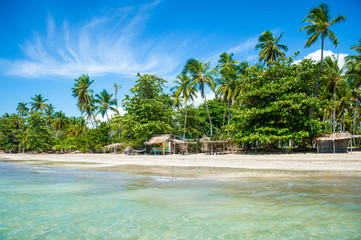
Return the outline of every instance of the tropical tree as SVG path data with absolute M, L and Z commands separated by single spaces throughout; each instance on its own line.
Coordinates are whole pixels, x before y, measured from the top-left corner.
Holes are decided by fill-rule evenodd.
M 138 77 L 133 88 L 129 89 L 131 95 L 126 95 L 122 102 L 126 113 L 122 118 L 122 137 L 124 141 L 129 141 L 133 144 L 139 146 L 143 145 L 145 141 L 156 134 L 161 134 L 170 133 L 173 129 L 171 125 L 173 120 L 172 111 L 174 103 L 168 94 L 164 94 L 165 80 L 154 75 L 144 74 L 142 75 L 138 73 L 137 76 Z
M 305 47 L 309 47 L 316 42 L 321 35 L 321 58 L 319 71 L 317 76 L 315 88 L 314 97 L 317 97 L 318 91 L 319 80 L 322 68 L 323 62 L 323 58 L 324 40 L 327 36 L 331 41 L 336 48 L 338 44 L 338 40 L 336 36 L 329 28 L 333 25 L 342 21 L 345 21 L 345 17 L 340 15 L 336 18 L 332 20 L 329 12 L 329 8 L 327 4 L 321 3 L 318 8 L 312 8 L 310 12 L 302 21 L 303 22 L 309 23 L 309 25 L 304 26 L 298 30 L 306 30 L 306 35 L 311 35 L 306 42 Z
M 349 55 L 346 57 L 347 63 L 349 66 L 350 64 L 349 68 L 352 68 L 355 73 L 361 75 L 361 38 L 358 42 L 358 45 L 355 45 L 351 46 L 351 49 L 356 51 L 358 53 L 354 55 Z
M 89 88 L 90 86 L 94 81 L 95 80 L 90 80 L 88 74 L 86 75 L 82 74 L 84 75 L 81 76 L 77 79 L 75 79 L 75 83 L 73 88 L 72 89 L 72 96 L 78 99 L 77 107 L 81 112 L 82 114 L 86 112 L 87 118 L 88 120 L 89 118 L 91 122 L 92 121 L 92 117 L 94 110 L 93 106 L 92 101 L 93 90 Z
M 28 114 L 29 110 L 26 105 L 27 105 L 27 103 L 21 102 L 19 102 L 17 107 L 16 109 L 19 115 L 22 116 L 26 116 Z
M 196 84 L 201 93 L 201 95 L 204 99 L 206 105 L 210 126 L 210 135 L 212 136 L 213 134 L 212 123 L 208 107 L 207 100 L 205 92 L 205 86 L 209 86 L 213 92 L 214 90 L 215 92 L 215 82 L 213 76 L 216 72 L 216 70 L 214 69 L 209 70 L 210 66 L 210 62 L 204 63 L 194 58 L 187 60 L 186 64 L 184 68 L 183 72 L 188 73 L 189 73 L 192 80 L 192 82 Z
M 275 61 L 280 57 L 286 56 L 285 55 L 284 51 L 287 52 L 288 50 L 287 46 L 280 44 L 279 43 L 280 40 L 283 34 L 282 32 L 280 36 L 273 36 L 272 32 L 268 30 L 262 33 L 258 40 L 258 44 L 255 47 L 256 50 L 261 49 L 260 53 L 259 54 L 259 62 L 263 61 L 263 65 L 267 63 L 267 62 L 271 60 Z
M 47 127 L 52 124 L 52 122 L 54 118 L 53 114 L 54 112 L 55 107 L 51 104 L 48 104 L 46 108 L 45 109 L 45 118 L 47 126 Z
M 116 106 L 116 99 L 112 99 L 113 94 L 109 94 L 104 88 L 103 91 L 98 94 L 95 95 L 95 102 L 99 104 L 98 106 L 98 110 L 96 114 L 99 114 L 99 112 L 104 119 L 105 114 L 106 115 L 108 123 L 109 123 L 110 133 L 111 135 L 111 124 L 109 121 L 108 110 L 110 110 L 116 112 L 117 112 L 117 109 L 112 106 Z
M 217 71 L 218 69 L 222 77 L 217 79 L 217 83 L 218 87 L 217 90 L 217 94 L 221 94 L 222 96 L 222 102 L 228 102 L 228 107 L 224 110 L 223 125 L 224 127 L 226 109 L 227 109 L 228 113 L 228 125 L 229 127 L 230 119 L 230 106 L 231 102 L 236 86 L 237 70 L 239 70 L 239 63 L 238 61 L 233 59 L 233 52 L 231 55 L 225 52 L 220 55 L 220 58 L 216 67 Z M 229 134 L 229 129 L 228 132 Z
M 185 72 L 184 72 L 177 76 L 177 81 L 176 79 L 173 83 L 177 85 L 171 89 L 171 91 L 175 91 L 174 93 L 175 97 L 175 101 L 178 102 L 180 98 L 184 99 L 185 107 L 185 115 L 184 124 L 183 139 L 185 138 L 187 119 L 187 113 L 188 101 L 189 99 L 194 100 L 194 96 L 195 98 L 197 94 L 197 89 L 194 82 L 193 82 Z
M 43 111 L 49 106 L 44 102 L 48 101 L 48 99 L 44 99 L 44 97 L 40 94 L 36 95 L 34 96 L 36 97 L 30 98 L 34 101 L 29 103 L 32 105 L 31 110 L 35 110 L 36 111 L 41 110 L 41 113 L 45 112 Z
M 116 107 L 116 109 L 119 116 L 120 114 L 118 108 L 118 96 L 117 94 L 118 90 L 122 88 L 123 87 L 119 84 L 114 83 L 113 88 L 114 86 L 115 91 Z M 120 121 L 118 121 L 118 130 L 119 136 L 120 138 L 120 132 L 121 134 L 120 127 Z
M 60 112 L 55 112 L 54 116 L 54 120 L 52 125 L 54 129 L 56 132 L 56 138 L 58 135 L 59 130 L 66 128 L 66 127 L 68 123 L 68 119 L 62 111 L 58 111 Z
M 333 55 L 332 58 L 330 56 L 326 57 L 324 62 L 325 64 L 325 74 L 326 86 L 325 91 L 331 92 L 332 91 L 333 92 L 332 97 L 333 95 L 333 106 L 332 121 L 331 131 L 334 132 L 336 131 L 336 125 L 335 127 L 336 117 L 336 108 L 337 104 L 336 99 L 336 90 L 337 88 L 341 88 L 346 82 L 343 76 L 341 75 L 343 71 L 343 68 L 338 67 L 338 55 Z
M 347 63 L 346 65 L 347 67 L 346 76 L 349 87 L 350 86 L 352 98 L 352 110 L 353 114 L 352 118 L 353 132 L 354 136 L 356 133 L 356 117 L 357 107 L 360 106 L 361 98 L 361 75 L 359 70 L 358 72 L 358 65 L 357 61 L 352 60 L 349 58 Z

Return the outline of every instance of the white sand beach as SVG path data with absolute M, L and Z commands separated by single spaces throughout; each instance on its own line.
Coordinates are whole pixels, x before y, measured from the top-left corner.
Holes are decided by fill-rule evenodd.
M 220 178 L 245 177 L 251 176 L 255 177 L 298 176 L 305 176 L 304 172 L 312 173 L 317 175 L 338 176 L 361 176 L 361 152 L 354 152 L 345 154 L 316 154 L 312 153 L 280 154 L 266 154 L 248 155 L 240 154 L 218 155 L 211 155 L 199 154 L 183 156 L 184 155 L 169 155 L 165 156 L 155 155 L 132 155 L 130 156 L 122 154 L 10 154 L 0 153 L 0 160 L 17 163 L 77 168 L 88 169 L 128 169 L 132 166 L 141 167 L 150 171 L 167 174 L 165 170 L 170 167 L 191 168 L 203 168 L 226 169 L 226 171 L 218 171 L 211 173 L 216 175 Z M 193 170 L 188 170 L 187 173 L 191 174 Z

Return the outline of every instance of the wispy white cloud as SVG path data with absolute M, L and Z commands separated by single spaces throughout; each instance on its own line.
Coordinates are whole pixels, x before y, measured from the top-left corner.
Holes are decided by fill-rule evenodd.
M 20 59 L 0 59 L 0 71 L 7 75 L 12 75 L 29 78 L 47 76 L 63 76 L 72 79 L 84 73 L 95 76 L 99 76 L 111 73 L 133 76 L 138 72 L 149 73 L 170 74 L 182 60 L 182 48 L 170 49 L 171 43 L 179 42 L 180 47 L 185 41 L 178 40 L 176 36 L 160 36 L 147 40 L 143 30 L 146 28 L 146 21 L 154 8 L 161 1 L 154 1 L 136 8 L 132 7 L 111 10 L 101 16 L 94 17 L 81 26 L 67 22 L 57 25 L 49 15 L 47 22 L 47 30 L 45 34 L 34 33 L 32 38 L 21 45 L 24 57 Z
M 231 47 L 228 51 L 228 52 L 233 53 L 239 53 L 247 51 L 255 48 L 255 46 L 258 42 L 258 38 L 256 37 L 254 37 L 247 40 L 248 41 L 243 42 L 238 45 L 234 47 Z
M 194 106 L 199 106 L 202 102 L 203 104 L 204 100 L 201 96 L 200 92 L 198 92 L 196 97 L 193 102 L 190 102 L 194 104 Z M 210 92 L 209 94 L 206 94 L 207 101 L 210 100 L 214 99 L 215 97 L 215 96 L 214 92 Z
M 219 52 L 216 54 L 214 54 L 210 57 L 209 57 L 207 61 L 209 61 L 215 65 L 218 60 L 220 55 L 224 52 L 236 54 L 242 54 L 242 59 L 237 59 L 240 60 L 245 60 L 250 61 L 256 59 L 258 55 L 255 55 L 253 51 L 254 51 L 254 48 L 258 41 L 258 38 L 256 37 L 252 37 L 247 40 L 242 42 L 235 46 L 231 47 L 227 50 L 225 51 Z M 252 52 L 249 51 L 253 50 L 252 51 Z
M 316 51 L 311 53 L 304 57 L 304 59 L 311 59 L 315 61 L 320 61 L 321 59 L 321 49 L 320 49 Z M 338 57 L 339 55 L 338 65 L 341 69 L 343 67 L 345 63 L 345 59 L 348 54 L 341 53 L 337 53 Z M 331 56 L 337 54 L 335 53 L 334 53 L 330 50 L 324 50 L 323 52 L 323 56 L 324 60 L 327 56 Z M 296 64 L 301 62 L 303 60 L 298 60 L 294 62 Z

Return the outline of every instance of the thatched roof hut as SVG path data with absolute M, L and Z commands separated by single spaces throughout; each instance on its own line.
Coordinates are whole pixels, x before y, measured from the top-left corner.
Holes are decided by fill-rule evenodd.
M 319 136 L 314 139 L 317 143 L 317 152 L 320 153 L 347 153 L 348 151 L 348 144 L 349 142 L 353 137 L 350 133 L 346 132 L 341 132 L 339 133 L 323 134 Z
M 229 147 L 228 148 L 228 144 L 231 142 L 231 138 L 229 138 L 225 140 L 218 140 L 212 141 L 207 137 L 205 136 L 200 140 L 203 144 L 203 152 L 210 154 L 225 153 Z
M 173 135 L 169 134 L 163 134 L 165 135 L 160 135 L 154 136 L 144 143 L 147 145 L 152 145 L 152 153 L 157 154 L 155 153 L 160 153 L 164 154 L 171 153 L 175 154 L 176 153 L 188 153 L 188 145 L 191 144 L 196 144 L 196 142 L 188 142 Z
M 123 146 L 123 144 L 121 143 L 114 143 L 107 145 L 102 148 L 107 149 L 108 149 L 112 150 L 112 148 L 115 154 L 116 152 L 117 147 Z

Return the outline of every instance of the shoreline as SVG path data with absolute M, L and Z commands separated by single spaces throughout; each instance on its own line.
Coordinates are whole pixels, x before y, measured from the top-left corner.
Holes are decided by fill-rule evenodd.
M 326 154 L 304 153 L 282 154 L 261 154 L 251 155 L 239 154 L 217 155 L 193 154 L 195 155 L 132 155 L 130 156 L 122 154 L 90 154 L 86 153 L 70 154 L 18 154 L 0 153 L 0 161 L 23 164 L 83 169 L 125 171 L 136 174 L 173 176 L 206 178 L 229 179 L 233 179 L 253 177 L 263 178 L 286 177 L 296 178 L 311 177 L 361 177 L 361 152 L 354 152 L 345 154 Z

